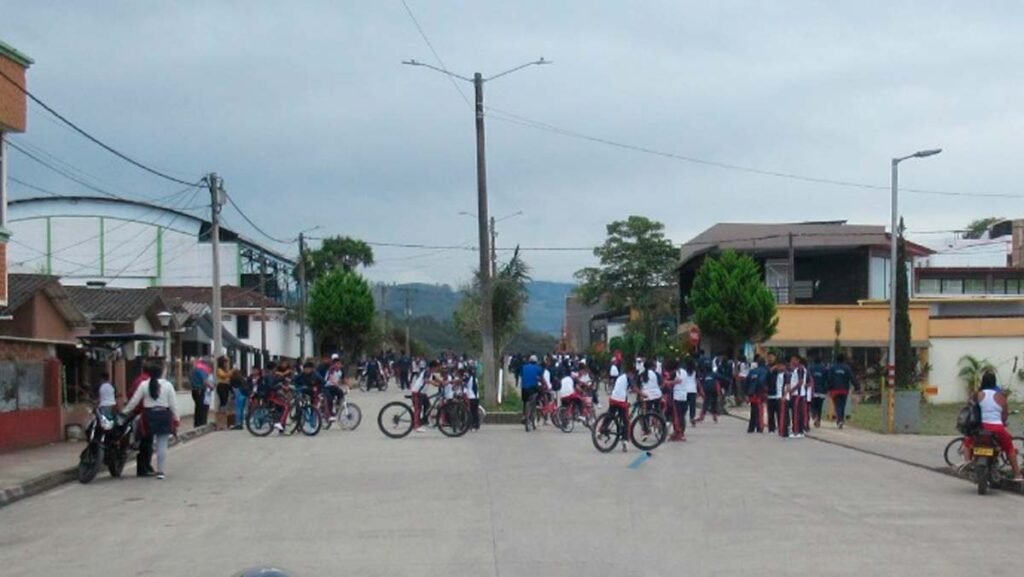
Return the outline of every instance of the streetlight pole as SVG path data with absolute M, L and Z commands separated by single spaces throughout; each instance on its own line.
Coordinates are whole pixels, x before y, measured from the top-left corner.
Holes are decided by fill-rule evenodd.
M 484 367 L 482 384 L 484 389 L 493 385 L 497 374 L 496 354 L 494 344 L 492 299 L 491 288 L 490 245 L 486 175 L 483 92 L 484 83 L 505 76 L 532 65 L 542 65 L 551 63 L 543 58 L 529 62 L 487 78 L 477 71 L 471 79 L 431 65 L 413 60 L 403 61 L 403 64 L 426 67 L 456 79 L 472 83 L 474 87 L 477 165 L 478 203 L 479 267 L 481 294 L 481 308 L 480 321 L 482 342 L 481 361 Z
M 891 210 L 889 299 L 890 309 L 889 328 L 888 361 L 889 396 L 888 403 L 888 432 L 893 433 L 895 426 L 894 410 L 895 406 L 896 362 L 896 327 L 897 305 L 896 301 L 897 283 L 897 275 L 900 274 L 901 264 L 897 262 L 898 210 L 898 172 L 899 162 L 913 158 L 924 158 L 941 153 L 943 149 L 930 149 L 919 151 L 907 156 L 891 159 Z

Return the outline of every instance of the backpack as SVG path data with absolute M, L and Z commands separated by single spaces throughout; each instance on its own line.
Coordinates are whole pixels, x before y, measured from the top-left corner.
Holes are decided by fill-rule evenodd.
M 969 436 L 975 434 L 981 427 L 981 411 L 980 404 L 972 401 L 966 404 L 958 413 L 956 426 L 959 432 L 964 435 Z

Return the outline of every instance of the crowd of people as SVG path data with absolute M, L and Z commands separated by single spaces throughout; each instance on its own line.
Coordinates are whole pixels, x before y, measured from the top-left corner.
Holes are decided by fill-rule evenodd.
M 815 357 L 810 363 L 796 355 L 786 360 L 773 353 L 757 355 L 750 362 L 743 355 L 735 360 L 728 354 L 666 359 L 638 357 L 634 360 L 614 359 L 605 369 L 594 367 L 584 355 L 554 354 L 539 358 L 535 355 L 511 355 L 507 365 L 522 393 L 525 411 L 539 394 L 556 394 L 561 404 L 578 403 L 585 398 L 590 398 L 595 408 L 601 407 L 598 392 L 601 380 L 606 382 L 609 398 L 609 410 L 628 410 L 630 397 L 643 403 L 648 410 L 662 411 L 673 426 L 672 441 L 685 441 L 685 428 L 705 421 L 709 412 L 714 423 L 725 409 L 729 398 L 735 406 L 750 403 L 748 433 L 776 433 L 785 438 L 802 438 L 811 427 L 819 427 L 829 399 L 837 428 L 844 427 L 847 398 L 859 386 L 854 373 L 841 354 L 828 364 Z

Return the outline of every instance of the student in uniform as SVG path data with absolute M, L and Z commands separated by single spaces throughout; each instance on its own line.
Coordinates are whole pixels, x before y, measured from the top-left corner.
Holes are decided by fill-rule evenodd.
M 829 370 L 827 376 L 829 388 L 828 394 L 832 398 L 837 427 L 841 429 L 844 425 L 847 400 L 850 391 L 857 388 L 857 382 L 854 374 L 850 366 L 846 364 L 844 356 L 841 354 L 836 356 L 836 361 Z
M 789 373 L 783 363 L 775 362 L 771 367 L 768 382 L 766 400 L 768 427 L 770 434 L 778 431 L 780 435 L 785 436 L 784 430 L 785 412 L 784 400 L 789 378 Z
M 464 383 L 464 389 L 466 397 L 469 402 L 470 418 L 470 425 L 473 430 L 480 430 L 480 424 L 479 400 L 478 391 L 478 387 L 474 368 L 471 366 L 465 370 L 463 375 Z
M 799 357 L 793 356 L 790 360 L 790 369 L 791 373 L 788 390 L 788 412 L 792 426 L 789 436 L 791 438 L 803 438 L 804 434 L 804 406 L 805 392 L 804 388 L 806 384 L 807 372 L 800 362 Z
M 685 434 L 687 415 L 687 397 L 685 381 L 686 377 L 686 373 L 678 361 L 670 360 L 668 367 L 670 378 L 665 380 L 665 384 L 671 387 L 672 401 L 672 412 L 674 435 L 668 439 L 671 441 L 686 441 Z
M 812 394 L 810 410 L 814 428 L 820 427 L 823 405 L 829 389 L 828 384 L 828 369 L 819 357 L 814 357 L 811 364 L 808 368 L 809 374 L 812 381 Z
M 691 426 L 696 425 L 696 409 L 698 393 L 698 374 L 696 362 L 692 357 L 686 359 L 683 365 L 682 388 L 685 393 L 686 407 L 688 411 Z M 679 418 L 686 418 L 684 415 Z
M 662 407 L 661 402 L 663 397 L 657 373 L 654 371 L 655 363 L 652 361 L 647 361 L 644 366 L 646 370 L 639 376 L 639 381 L 641 388 L 641 393 L 644 403 L 644 408 L 649 411 L 662 413 Z
M 719 389 L 720 385 L 715 371 L 709 371 L 704 374 L 702 378 L 702 387 L 701 389 L 703 400 L 701 412 L 698 422 L 703 422 L 710 407 L 712 413 L 714 422 L 718 423 L 719 395 Z
M 764 416 L 763 412 L 764 398 L 768 383 L 769 372 L 760 356 L 755 356 L 754 360 L 749 369 L 745 381 L 745 392 L 750 405 L 750 414 L 748 424 L 748 433 L 764 433 Z

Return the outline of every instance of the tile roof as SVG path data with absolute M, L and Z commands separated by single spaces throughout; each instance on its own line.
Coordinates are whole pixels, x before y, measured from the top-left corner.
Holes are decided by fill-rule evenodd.
M 0 308 L 0 316 L 10 316 L 19 308 L 30 300 L 40 290 L 49 284 L 58 281 L 58 277 L 50 275 L 38 274 L 20 274 L 10 273 L 8 277 L 8 303 L 6 307 Z
M 221 294 L 222 308 L 259 308 L 262 304 L 269 308 L 283 308 L 281 304 L 268 297 L 259 295 L 259 290 L 226 285 L 221 287 Z M 188 303 L 196 303 L 209 304 L 212 299 L 212 286 L 165 286 L 153 289 L 160 291 L 165 301 L 173 306 L 181 306 L 189 310 Z
M 128 288 L 100 288 L 76 286 L 69 286 L 65 288 L 74 303 L 94 322 L 133 322 L 144 315 L 156 303 L 163 303 L 159 293 L 155 288 L 136 289 Z

